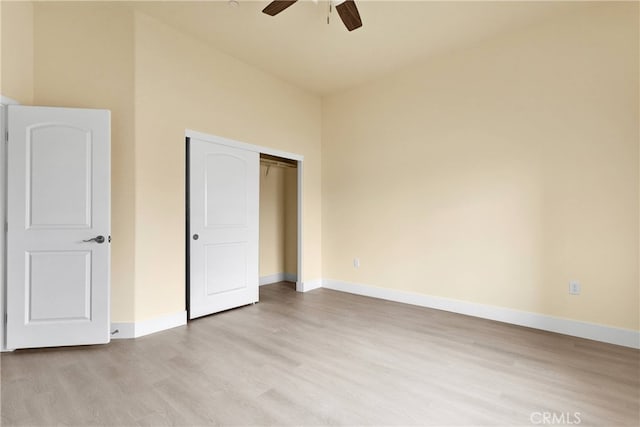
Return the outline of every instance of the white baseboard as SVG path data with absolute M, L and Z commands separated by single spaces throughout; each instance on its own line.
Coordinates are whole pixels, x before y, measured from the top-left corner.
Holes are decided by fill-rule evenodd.
M 111 339 L 124 339 L 135 338 L 135 322 L 112 322 L 110 331 L 111 335 Z
M 259 286 L 263 286 L 284 281 L 296 282 L 297 278 L 297 275 L 293 273 L 278 273 L 270 275 L 259 277 Z
M 111 339 L 127 339 L 136 338 L 184 325 L 187 323 L 187 314 L 185 310 L 180 312 L 137 322 L 111 322 Z M 13 351 L 13 349 L 2 348 L 1 352 Z
M 306 292 L 319 288 L 323 287 L 323 283 L 322 279 L 316 279 L 312 280 L 303 282 L 299 281 L 300 282 L 296 282 L 296 291 L 301 292 Z
M 492 320 L 553 332 L 629 347 L 640 349 L 640 331 L 613 327 L 540 314 L 446 298 L 390 289 L 326 279 L 322 281 L 322 287 L 329 289 L 376 298 L 442 310 Z
M 186 311 L 182 311 L 176 313 L 137 322 L 113 322 L 111 325 L 112 339 L 123 339 L 136 338 L 180 326 L 185 325 L 187 321 L 187 315 Z

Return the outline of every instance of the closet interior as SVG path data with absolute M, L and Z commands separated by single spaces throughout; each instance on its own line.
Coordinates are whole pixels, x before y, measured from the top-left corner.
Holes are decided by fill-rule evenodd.
M 297 165 L 296 161 L 265 154 L 260 154 L 260 203 L 259 266 L 260 286 L 284 281 L 296 283 L 297 278 Z

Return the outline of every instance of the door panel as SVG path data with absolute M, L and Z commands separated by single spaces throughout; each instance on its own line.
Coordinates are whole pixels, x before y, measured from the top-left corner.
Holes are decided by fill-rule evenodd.
M 26 274 L 28 310 L 27 317 L 29 322 L 60 320 L 79 320 L 90 321 L 91 317 L 90 309 L 91 279 L 91 253 L 87 251 L 50 251 L 48 252 L 29 252 L 27 261 Z M 59 284 L 55 288 L 48 285 L 53 282 Z
M 109 250 L 110 220 L 110 112 L 103 110 L 8 106 L 9 141 L 8 154 L 7 314 L 7 348 L 22 348 L 105 343 L 109 341 L 110 315 Z M 102 235 L 105 241 L 89 240 Z
M 205 227 L 210 228 L 221 228 L 229 226 L 245 227 L 247 223 L 247 202 L 249 186 L 247 182 L 246 160 L 226 153 L 211 153 L 206 155 L 206 161 L 204 170 L 206 183 L 205 196 L 206 200 Z
M 190 319 L 248 304 L 258 302 L 258 240 L 259 210 L 259 153 L 204 141 L 191 138 L 190 143 L 190 271 L 189 313 Z
M 207 295 L 213 295 L 230 291 L 244 289 L 247 285 L 247 271 L 246 267 L 247 257 L 247 243 L 238 243 L 211 244 L 205 246 L 206 260 L 206 279 Z
M 91 209 L 91 133 L 87 130 L 62 126 L 46 125 L 30 127 L 28 137 L 26 151 L 26 179 L 28 227 L 48 228 L 57 227 L 69 227 L 86 228 L 90 227 Z M 57 203 L 62 199 L 66 203 Z

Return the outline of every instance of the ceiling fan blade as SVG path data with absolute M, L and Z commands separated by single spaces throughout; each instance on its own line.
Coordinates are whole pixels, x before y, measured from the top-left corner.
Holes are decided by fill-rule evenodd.
M 281 12 L 295 3 L 298 0 L 275 0 L 268 4 L 262 11 L 264 13 L 271 16 L 274 16 Z
M 356 4 L 353 0 L 347 0 L 335 6 L 337 11 L 344 24 L 349 31 L 352 31 L 362 26 L 362 21 L 359 14 Z

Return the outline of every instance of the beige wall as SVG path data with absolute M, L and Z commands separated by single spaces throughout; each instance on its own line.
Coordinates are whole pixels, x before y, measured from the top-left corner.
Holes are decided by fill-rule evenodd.
M 33 100 L 33 47 L 34 41 L 33 28 L 33 13 L 34 5 L 30 2 L 10 2 L 2 1 L 0 5 L 0 36 L 1 40 L 0 49 L 0 94 L 13 99 L 22 104 L 30 104 Z
M 298 220 L 297 205 L 297 169 L 287 168 L 284 171 L 284 219 L 285 223 L 284 232 L 284 272 L 293 275 L 297 275 L 297 264 L 298 260 L 297 245 L 297 225 Z
M 112 321 L 123 322 L 134 320 L 134 272 L 135 268 L 134 249 L 134 168 L 133 51 L 133 13 L 126 5 L 114 3 L 50 3 L 38 2 L 34 8 L 34 94 L 33 101 L 34 105 L 107 109 L 111 110 L 112 148 L 112 291 Z
M 597 7 L 580 15 L 563 17 L 421 63 L 378 81 L 323 100 L 323 277 L 444 297 L 632 329 L 639 328 L 638 220 L 639 216 L 638 155 L 639 133 L 638 4 L 620 4 Z M 581 281 L 582 295 L 568 296 L 569 280 Z M 353 268 L 353 257 L 361 258 L 361 268 Z
M 321 278 L 320 233 L 321 190 L 320 173 L 321 102 L 319 98 L 276 79 L 142 14 L 136 14 L 135 41 L 136 171 L 136 319 L 147 319 L 184 309 L 184 133 L 186 128 L 298 154 L 305 156 L 304 179 L 304 280 Z

